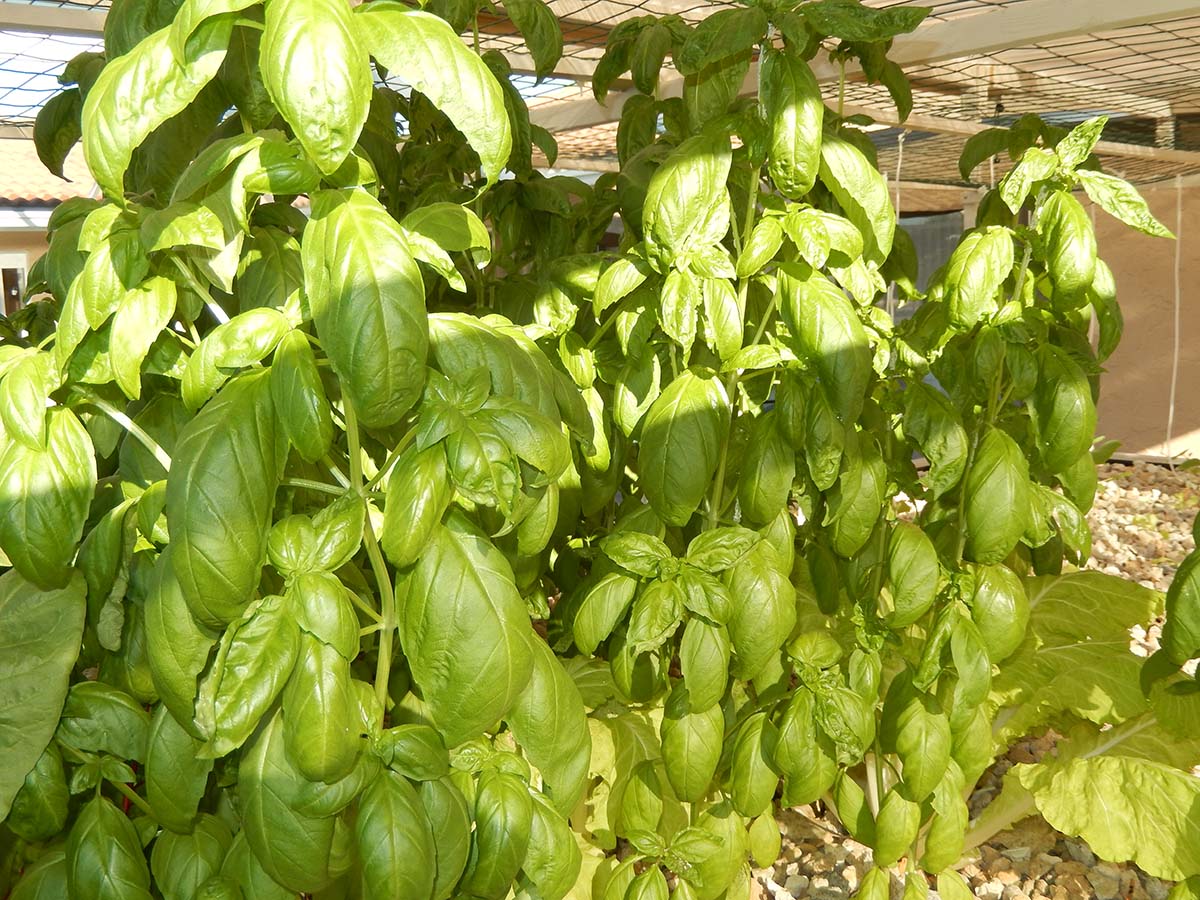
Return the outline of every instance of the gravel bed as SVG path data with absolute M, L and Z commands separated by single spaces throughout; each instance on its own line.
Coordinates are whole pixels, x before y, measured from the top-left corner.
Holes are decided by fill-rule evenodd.
M 1112 463 L 1101 466 L 1096 502 L 1088 517 L 1093 533 L 1093 556 L 1086 567 L 1133 579 L 1152 589 L 1166 590 L 1181 560 L 1194 549 L 1192 524 L 1200 507 L 1200 469 L 1175 469 L 1139 462 L 1131 464 Z M 993 837 L 961 871 L 982 900 L 1165 900 L 1172 885 L 1141 872 L 1135 865 L 1099 862 L 1084 842 L 1060 835 L 1038 817 L 1032 817 Z M 772 868 L 757 871 L 752 895 L 758 900 L 848 900 L 871 865 L 871 850 L 841 833 L 835 824 L 808 807 L 784 812 L 780 820 L 783 833 L 782 856 Z M 1005 771 L 1015 763 L 1035 761 L 1053 749 L 1054 734 L 1018 743 L 986 774 L 971 802 L 973 816 L 994 794 Z M 1134 652 L 1147 653 L 1156 645 L 1157 623 L 1146 634 L 1134 633 Z M 892 873 L 892 900 L 899 900 L 904 888 L 901 874 Z

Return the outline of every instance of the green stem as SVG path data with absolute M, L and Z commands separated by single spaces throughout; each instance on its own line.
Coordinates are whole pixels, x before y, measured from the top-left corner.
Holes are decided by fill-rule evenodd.
M 846 77 L 846 60 L 843 56 L 839 61 L 839 77 L 838 100 L 838 116 L 840 120 L 844 115 L 844 108 Z
M 397 615 L 395 597 L 392 584 L 369 515 L 364 523 L 364 542 L 371 567 L 380 593 L 382 612 L 375 683 L 375 690 L 381 712 L 381 728 L 387 708 L 387 695 L 393 651 L 393 638 L 397 625 Z M 361 461 L 361 450 L 358 423 L 352 403 L 348 397 L 343 398 L 348 443 L 351 487 L 361 494 L 365 492 Z
M 613 326 L 616 322 L 617 317 L 615 313 L 601 324 L 587 344 L 587 349 L 594 349 L 600 340 Z
M 284 478 L 281 485 L 317 491 L 334 495 L 340 496 L 345 492 L 337 487 L 320 482 L 312 480 L 300 478 Z
M 717 470 L 708 505 L 707 529 L 711 530 L 718 526 L 721 514 L 725 485 L 729 446 L 738 412 L 737 391 L 739 372 L 735 370 L 728 373 L 725 379 L 725 389 L 731 405 L 731 414 L 729 423 L 722 440 Z M 741 245 L 748 243 L 754 226 L 754 214 L 756 209 L 760 174 L 758 169 L 752 168 L 747 186 L 747 196 Z M 766 323 L 773 311 L 777 299 L 773 295 L 771 303 L 760 322 L 751 345 L 756 345 L 765 332 Z M 738 280 L 738 306 L 745 311 L 748 297 L 749 277 Z
M 86 401 L 122 427 L 145 447 L 155 458 L 163 468 L 169 472 L 172 460 L 162 447 L 146 432 L 124 413 L 89 392 L 86 396 Z
M 362 600 L 362 599 L 356 592 L 351 590 L 348 595 L 352 603 L 369 617 L 376 622 L 381 622 L 382 618 L 378 611 Z
M 213 300 L 209 291 L 182 262 L 178 257 L 172 257 L 172 261 L 184 277 L 188 284 L 204 301 L 206 307 L 216 320 L 222 325 L 230 320 L 228 314 Z
M 134 791 L 127 785 L 121 782 L 109 780 L 109 783 L 120 793 L 134 805 L 138 807 L 145 814 L 157 822 L 157 817 L 148 802 Z
M 378 471 L 375 476 L 367 482 L 365 489 L 369 491 L 374 489 L 387 475 L 402 454 L 414 440 L 416 435 L 416 429 L 410 429 L 402 438 L 386 459 L 384 464 Z

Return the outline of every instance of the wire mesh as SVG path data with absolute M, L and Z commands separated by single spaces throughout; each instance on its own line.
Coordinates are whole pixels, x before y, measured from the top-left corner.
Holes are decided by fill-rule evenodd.
M 99 39 L 0 30 L 0 125 L 29 125 L 42 105 L 61 89 L 57 79 L 68 61 L 79 53 L 100 48 Z

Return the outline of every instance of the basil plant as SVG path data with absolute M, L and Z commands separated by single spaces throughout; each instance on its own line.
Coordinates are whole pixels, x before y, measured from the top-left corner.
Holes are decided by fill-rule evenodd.
M 1146 661 L 1127 652 L 1128 629 L 1162 612 L 1158 594 L 1087 571 L 1098 373 L 1122 332 L 1115 286 L 1076 190 L 1138 230 L 1167 235 L 1129 184 L 1102 172 L 1094 154 L 1104 118 L 1064 131 L 1029 118 L 969 140 L 963 169 L 1002 153 L 1014 163 L 925 292 L 861 122 L 827 106 L 809 63 L 822 48 L 886 88 L 906 115 L 912 94 L 887 48 L 926 11 L 837 0 L 770 2 L 721 10 L 694 27 L 676 15 L 635 17 L 612 29 L 592 87 L 631 85 L 616 136 L 621 171 L 587 182 L 534 169 L 534 148 L 554 164 L 556 143 L 531 117 L 503 56 L 465 43 L 487 9 L 475 0 L 434 0 L 422 9 L 387 0 L 114 0 L 101 53 L 77 56 L 36 124 L 38 152 L 55 172 L 77 141 L 104 196 L 58 205 L 26 308 L 0 323 L 0 817 L 0 895 L 30 898 L 521 900 L 740 900 L 780 849 L 779 808 L 826 812 L 875 853 L 860 896 L 887 898 L 890 866 L 905 858 L 911 897 L 968 895 L 955 866 L 980 842 L 1028 813 L 1165 879 L 1199 874 L 1200 700 L 1182 665 L 1200 650 L 1195 564 L 1171 596 L 1164 652 Z M 964 797 L 1009 742 L 1050 727 L 1064 736 L 1054 757 L 1010 769 L 998 798 L 972 822 Z M 539 0 L 505 3 L 539 74 L 552 72 L 563 48 L 557 20 Z M 916 312 L 896 322 L 881 303 L 888 293 Z M 760 89 L 740 94 L 754 59 Z

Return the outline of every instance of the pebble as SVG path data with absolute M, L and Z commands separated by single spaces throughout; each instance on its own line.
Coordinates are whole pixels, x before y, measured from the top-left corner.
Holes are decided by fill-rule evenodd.
M 793 897 L 800 897 L 808 887 L 810 882 L 809 878 L 806 876 L 796 874 L 788 876 L 783 886 L 785 891 Z

